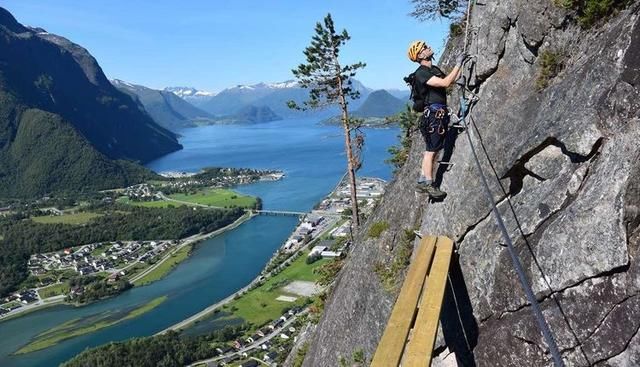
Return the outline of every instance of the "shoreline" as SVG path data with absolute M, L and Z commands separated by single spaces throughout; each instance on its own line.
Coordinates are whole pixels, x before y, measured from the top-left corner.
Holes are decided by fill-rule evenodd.
M 147 285 L 159 280 L 160 280 L 166 276 L 179 264 L 190 257 L 193 250 L 193 246 L 185 258 L 171 267 L 167 273 L 162 275 L 159 279 L 144 284 L 136 285 L 133 283 L 143 278 L 154 270 L 159 267 L 170 258 L 174 254 L 183 248 L 190 245 L 194 246 L 202 241 L 236 228 L 245 222 L 258 215 L 248 211 L 237 219 L 232 223 L 226 226 L 205 234 L 199 234 L 193 235 L 184 239 L 184 242 L 177 246 L 174 250 L 169 253 L 160 261 L 128 281 L 134 285 L 134 287 L 139 287 Z
M 218 309 L 234 300 L 236 296 L 249 290 L 253 285 L 265 277 L 261 271 L 253 280 L 243 287 L 237 290 L 223 299 L 211 305 L 191 316 L 160 331 L 152 335 L 154 336 L 161 335 L 171 330 L 178 331 L 187 327 L 212 313 Z M 262 269 L 264 270 L 271 260 L 276 256 L 278 251 L 276 251 Z M 258 214 L 252 213 L 251 218 Z M 279 249 L 283 248 L 285 244 L 283 243 Z M 303 250 L 302 248 L 297 251 Z
M 285 241 L 273 254 L 262 270 L 253 280 L 243 287 L 237 290 L 223 299 L 209 306 L 193 315 L 152 335 L 154 336 L 161 335 L 169 331 L 179 331 L 187 327 L 205 317 L 213 313 L 214 311 L 231 302 L 238 296 L 246 292 L 254 285 L 266 277 L 264 271 L 270 263 L 277 255 L 280 250 L 285 249 L 287 242 Z M 334 187 L 324 198 L 328 198 L 335 194 L 346 177 L 347 173 L 345 173 L 338 181 Z M 292 253 L 290 257 L 294 257 L 296 253 L 305 250 L 307 246 L 301 246 Z M 313 214 L 315 210 L 313 208 L 300 217 L 303 218 Z M 327 227 L 324 231 L 318 234 L 318 238 L 333 229 Z M 295 228 L 292 233 L 295 233 Z M 316 204 L 314 208 L 318 205 Z
M 140 287 L 148 285 L 165 277 L 178 265 L 183 261 L 187 259 L 191 256 L 191 250 L 187 257 L 173 266 L 168 272 L 158 279 L 151 282 L 139 285 L 133 285 L 134 282 L 152 271 L 166 261 L 171 258 L 171 255 L 188 245 L 196 245 L 201 241 L 211 238 L 238 227 L 258 214 L 253 213 L 248 211 L 233 222 L 226 226 L 205 234 L 197 234 L 185 238 L 183 243 L 179 245 L 172 251 L 165 256 L 162 260 L 145 270 L 146 271 L 128 281 L 134 286 L 130 288 Z M 62 295 L 41 299 L 42 304 L 27 308 L 24 306 L 18 309 L 13 313 L 6 316 L 0 317 L 0 323 L 21 317 L 37 311 L 43 310 L 50 307 L 58 305 L 63 305 L 78 308 L 84 307 L 99 301 L 116 297 L 123 293 L 119 294 L 96 301 L 78 305 L 64 301 L 65 295 Z

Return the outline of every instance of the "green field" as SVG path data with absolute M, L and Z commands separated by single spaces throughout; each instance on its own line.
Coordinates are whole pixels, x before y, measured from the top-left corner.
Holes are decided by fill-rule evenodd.
M 45 287 L 38 290 L 38 294 L 39 294 L 41 298 L 47 298 L 68 293 L 69 291 L 69 285 L 66 283 L 59 283 L 61 284 L 56 284 Z
M 94 332 L 102 329 L 139 316 L 150 311 L 165 301 L 168 296 L 163 296 L 154 299 L 148 303 L 131 311 L 123 317 L 115 320 L 109 320 L 107 316 L 97 320 L 91 320 L 88 322 L 82 323 L 80 319 L 71 320 L 37 336 L 28 344 L 18 350 L 13 354 L 24 354 L 44 349 L 55 345 L 62 341 L 78 336 Z
M 183 261 L 188 257 L 190 252 L 192 248 L 192 245 L 188 245 L 181 248 L 177 251 L 171 254 L 169 258 L 152 271 L 141 278 L 133 282 L 134 286 L 140 286 L 145 285 L 162 278 L 167 274 L 179 263 Z
M 169 205 L 176 207 L 181 206 L 186 204 L 179 203 L 175 202 L 160 200 L 162 201 L 131 201 L 127 196 L 123 196 L 115 200 L 119 203 L 132 205 L 137 206 L 155 208 L 165 208 L 171 206 Z
M 192 203 L 207 205 L 217 207 L 230 207 L 234 206 L 236 207 L 251 208 L 255 205 L 256 201 L 254 197 L 242 195 L 233 191 L 224 189 L 205 189 L 207 190 L 200 191 L 194 194 L 173 194 L 169 196 L 172 199 Z
M 276 319 L 281 316 L 284 308 L 303 304 L 306 298 L 281 291 L 279 284 L 285 285 L 292 281 L 298 280 L 303 281 L 315 281 L 317 277 L 313 272 L 315 268 L 330 260 L 322 259 L 310 265 L 306 264 L 306 260 L 308 252 L 304 252 L 302 256 L 298 257 L 293 263 L 278 274 L 268 279 L 263 285 L 248 292 L 240 298 L 229 303 L 226 309 L 232 311 L 234 315 L 243 319 L 255 325 L 262 325 L 268 321 Z M 286 302 L 275 300 L 281 295 L 287 295 L 299 298 L 294 302 Z
M 66 224 L 74 224 L 76 225 L 88 223 L 91 219 L 102 216 L 102 214 L 90 212 L 78 212 L 80 213 L 69 214 L 65 214 L 58 216 L 51 216 L 49 215 L 33 217 L 31 219 L 36 222 L 40 223 L 49 224 L 55 224 L 59 223 Z

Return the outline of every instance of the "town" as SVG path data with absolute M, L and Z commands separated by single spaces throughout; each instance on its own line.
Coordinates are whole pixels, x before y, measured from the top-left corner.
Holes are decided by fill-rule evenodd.
M 39 280 L 35 287 L 21 290 L 10 295 L 0 307 L 0 319 L 49 302 L 67 300 L 83 290 L 81 286 L 70 286 L 69 279 L 99 276 L 102 282 L 110 283 L 123 279 L 134 284 L 153 267 L 162 263 L 171 253 L 184 246 L 189 239 L 174 240 L 120 241 L 103 242 L 71 246 L 59 251 L 31 255 L 28 264 L 29 274 Z M 254 281 L 222 302 L 169 329 L 180 330 L 221 309 L 225 309 L 227 303 L 238 299 L 282 273 L 304 254 L 302 266 L 321 263 L 320 259 L 326 262 L 344 258 L 349 250 L 351 201 L 349 184 L 343 179 L 334 190 L 311 211 L 302 216 L 298 225 Z M 324 287 L 308 281 L 293 280 L 283 283 L 281 296 L 274 296 L 273 301 L 282 305 L 284 311 L 277 317 L 255 329 L 249 329 L 245 336 L 215 347 L 215 357 L 207 361 L 200 361 L 201 365 L 226 365 L 241 362 L 243 366 L 250 366 L 259 361 L 272 365 L 287 356 L 286 346 L 294 341 L 309 314 L 309 303 L 323 291 Z M 386 181 L 364 177 L 357 180 L 358 202 L 362 215 L 369 215 L 384 192 Z M 121 195 L 132 197 L 138 195 L 142 201 L 165 200 L 153 185 L 137 185 L 120 191 Z M 248 215 L 256 215 L 251 209 L 247 209 Z
M 59 251 L 32 255 L 28 261 L 28 267 L 30 275 L 38 279 L 37 288 L 26 289 L 9 295 L 0 306 L 0 317 L 21 311 L 21 307 L 44 301 L 50 298 L 60 298 L 65 292 L 76 293 L 81 289 L 72 289 L 66 286 L 66 282 L 74 277 L 95 274 L 103 276 L 107 283 L 114 282 L 126 275 L 128 280 L 133 281 L 136 274 L 140 274 L 146 269 L 159 261 L 168 253 L 179 245 L 181 241 L 167 240 L 155 241 L 120 241 L 90 244 L 72 247 Z
M 257 278 L 250 284 L 216 305 L 203 311 L 186 321 L 168 328 L 175 330 L 183 329 L 217 311 L 225 308 L 227 303 L 240 297 L 263 284 L 269 279 L 293 264 L 296 258 L 306 252 L 305 264 L 312 264 L 321 259 L 327 260 L 344 258 L 349 249 L 350 219 L 344 214 L 350 210 L 350 187 L 344 179 L 317 207 L 304 217 L 290 236 L 272 258 Z M 192 366 L 207 366 L 211 367 L 231 365 L 249 367 L 263 365 L 275 366 L 282 362 L 288 353 L 286 346 L 296 340 L 309 315 L 309 310 L 306 306 L 285 307 L 281 315 L 241 338 L 236 339 L 215 348 L 215 357 L 192 364 Z M 386 182 L 380 179 L 363 177 L 357 180 L 358 197 L 361 213 L 369 215 L 386 188 Z M 306 290 L 300 292 L 299 296 L 312 297 L 322 292 L 325 288 L 309 282 L 294 281 L 295 287 Z M 297 296 L 278 296 L 276 300 L 282 302 L 296 302 Z

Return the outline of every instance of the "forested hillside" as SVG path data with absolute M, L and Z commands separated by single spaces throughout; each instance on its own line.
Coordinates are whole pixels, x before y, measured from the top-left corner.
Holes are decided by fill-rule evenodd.
M 109 83 L 95 59 L 83 48 L 65 39 L 40 29 L 24 27 L 16 21 L 8 11 L 0 7 L 0 114 L 0 197 L 13 197 L 34 196 L 53 191 L 106 188 L 139 181 L 141 177 L 149 177 L 151 173 L 134 164 L 116 161 L 144 162 L 181 148 L 174 134 L 158 125 L 127 95 L 117 90 Z

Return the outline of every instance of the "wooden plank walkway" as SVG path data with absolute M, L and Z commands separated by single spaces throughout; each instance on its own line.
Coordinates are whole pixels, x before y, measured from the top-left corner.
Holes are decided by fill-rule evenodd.
M 430 366 L 432 357 L 432 353 L 437 335 L 437 329 L 439 325 L 440 313 L 444 296 L 451 257 L 453 249 L 453 244 L 450 239 L 449 241 L 438 241 L 437 245 L 436 252 L 422 299 L 418 307 L 419 310 L 411 338 L 406 348 L 403 366 Z
M 371 367 L 414 366 L 429 366 L 431 361 L 431 355 L 439 320 L 439 316 L 443 298 L 451 255 L 453 248 L 453 242 L 447 237 L 428 236 L 423 238 L 412 262 L 378 347 L 371 363 Z M 406 345 L 411 333 L 411 342 Z

